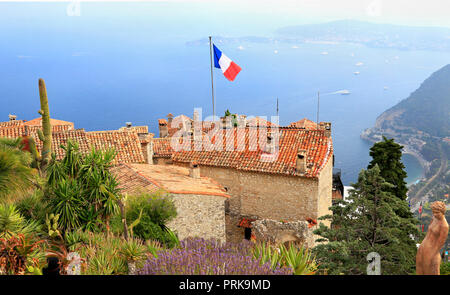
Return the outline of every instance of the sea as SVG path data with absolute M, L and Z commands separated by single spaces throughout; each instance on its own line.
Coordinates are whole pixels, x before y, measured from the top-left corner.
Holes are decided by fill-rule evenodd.
M 0 3 L 0 121 L 8 121 L 8 114 L 16 114 L 18 119 L 32 119 L 38 116 L 39 103 L 38 78 L 44 78 L 47 86 L 51 117 L 74 122 L 76 127 L 88 130 L 107 130 L 116 129 L 131 121 L 133 125 L 148 125 L 151 131 L 158 135 L 157 119 L 163 118 L 169 113 L 192 116 L 194 108 L 202 108 L 203 118 L 212 114 L 209 46 L 207 42 L 195 46 L 187 45 L 188 42 L 206 38 L 210 35 L 227 37 L 258 36 L 273 37 L 276 29 L 283 26 L 318 21 L 305 17 L 266 17 L 249 13 L 235 13 L 231 19 L 221 12 L 229 10 L 206 3 L 161 2 L 101 3 L 81 3 L 79 17 L 68 11 L 68 3 Z M 371 144 L 360 139 L 361 131 L 374 125 L 377 116 L 406 97 L 434 72 L 450 62 L 450 52 L 414 51 L 372 48 L 358 44 L 302 43 L 297 44 L 249 42 L 222 44 L 216 40 L 217 46 L 243 69 L 234 82 L 227 81 L 218 69 L 214 70 L 216 113 L 221 115 L 228 109 L 233 113 L 268 117 L 276 115 L 276 102 L 278 97 L 280 124 L 285 125 L 305 117 L 317 121 L 318 92 L 320 92 L 319 121 L 332 121 L 332 133 L 335 155 L 335 167 L 341 169 L 344 186 L 356 182 L 358 173 L 370 163 L 369 149 Z M 423 169 L 413 156 L 404 155 L 403 159 L 408 175 L 407 182 L 412 183 L 423 176 Z M 341 95 L 341 90 L 348 90 L 350 95 Z

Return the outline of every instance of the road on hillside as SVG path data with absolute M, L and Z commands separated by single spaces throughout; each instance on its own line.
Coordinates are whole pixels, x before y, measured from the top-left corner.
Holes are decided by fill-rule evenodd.
M 412 210 L 413 212 L 417 210 L 419 206 L 418 205 L 422 200 L 421 196 L 422 194 L 431 184 L 438 176 L 446 171 L 447 167 L 447 158 L 444 152 L 443 153 L 442 144 L 438 144 L 441 157 L 441 165 L 439 169 L 436 174 L 431 177 L 427 182 L 415 195 L 415 196 L 414 200 L 418 200 L 414 203 L 414 205 Z

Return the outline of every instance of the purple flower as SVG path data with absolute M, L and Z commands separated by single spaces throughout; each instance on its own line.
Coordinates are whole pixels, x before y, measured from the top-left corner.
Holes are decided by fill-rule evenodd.
M 253 257 L 251 251 L 253 244 L 248 241 L 244 241 L 238 244 L 228 243 L 222 244 L 215 240 L 209 240 L 188 238 L 182 241 L 178 248 L 168 249 L 159 252 L 157 257 L 150 257 L 146 262 L 144 266 L 138 273 L 142 275 L 161 275 L 165 274 L 174 275 L 292 275 L 292 269 L 288 267 L 276 267 L 272 269 L 269 263 L 261 264 L 260 260 Z

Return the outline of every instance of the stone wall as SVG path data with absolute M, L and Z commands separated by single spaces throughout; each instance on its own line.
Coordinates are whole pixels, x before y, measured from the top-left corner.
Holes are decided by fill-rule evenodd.
M 264 218 L 268 219 L 292 221 L 301 220 L 308 218 L 316 219 L 318 216 L 318 194 L 319 184 L 317 179 L 305 178 L 285 175 L 240 171 L 239 170 L 207 166 L 201 166 L 200 175 L 209 177 L 215 180 L 224 186 L 231 197 L 229 200 L 229 214 L 238 215 L 260 219 Z M 328 196 L 324 195 L 324 199 L 329 198 L 331 207 L 331 189 Z
M 172 160 L 170 158 L 158 157 L 157 157 L 153 155 L 153 164 L 158 165 L 163 165 L 172 164 Z
M 238 225 L 242 218 L 238 215 L 233 215 L 228 213 L 225 215 L 226 221 L 226 241 L 229 242 L 236 243 L 240 243 L 244 238 L 244 233 L 245 229 L 243 227 L 239 227 Z
M 330 159 L 322 170 L 319 179 L 319 196 L 318 213 L 318 217 L 323 216 L 328 214 L 332 214 L 332 212 L 329 208 L 332 204 L 332 195 L 333 187 L 332 173 L 333 165 Z M 330 225 L 330 221 L 318 221 L 318 223 L 321 222 L 328 226 Z
M 171 196 L 177 209 L 177 217 L 173 220 L 169 222 L 167 226 L 178 233 L 179 238 L 182 239 L 189 237 L 199 237 L 207 239 L 212 238 L 218 239 L 223 242 L 226 242 L 225 211 L 225 204 L 226 198 L 220 196 L 202 195 L 173 194 Z
M 312 231 L 317 227 L 309 228 L 307 221 L 282 222 L 274 220 L 263 219 L 252 222 L 252 233 L 254 234 L 257 241 L 267 241 L 271 243 L 278 244 L 294 243 L 299 244 L 303 244 L 304 246 L 310 248 L 315 246 L 315 238 Z

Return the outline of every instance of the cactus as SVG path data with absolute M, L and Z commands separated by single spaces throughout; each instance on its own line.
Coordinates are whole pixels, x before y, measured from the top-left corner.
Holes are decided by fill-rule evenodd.
M 37 168 L 39 171 L 39 166 L 40 160 L 41 158 L 39 153 L 37 150 L 36 144 L 32 136 L 24 136 L 22 140 L 22 143 L 24 146 L 22 150 L 29 152 L 32 156 L 32 160 L 31 167 L 33 168 Z
M 40 162 L 40 167 L 41 171 L 44 171 L 48 164 L 51 155 L 52 133 L 50 119 L 50 115 L 49 110 L 47 93 L 45 83 L 41 77 L 39 80 L 39 84 L 40 102 L 41 108 L 38 112 L 42 117 L 42 128 L 43 132 L 38 132 L 39 137 L 43 141 L 43 145 Z

